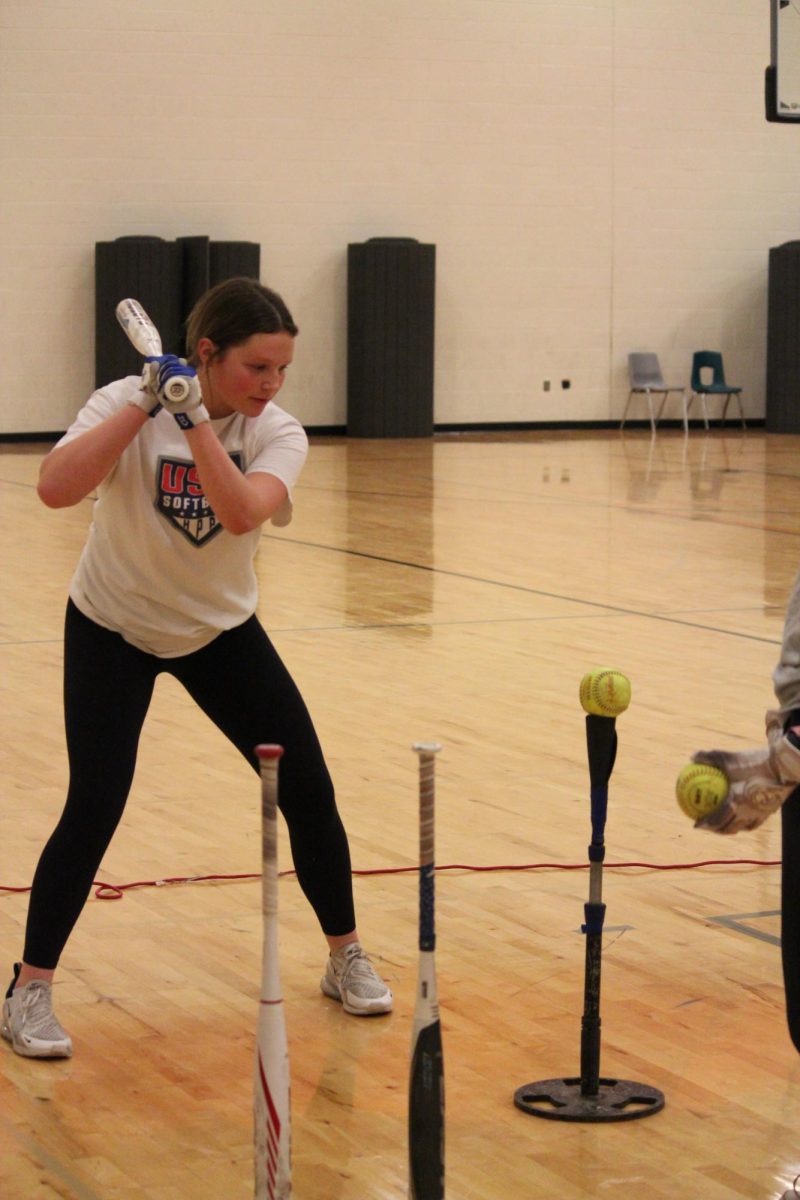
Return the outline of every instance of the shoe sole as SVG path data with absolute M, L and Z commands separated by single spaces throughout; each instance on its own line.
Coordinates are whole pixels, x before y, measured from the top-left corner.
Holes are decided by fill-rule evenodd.
M 393 997 L 389 997 L 388 1008 L 384 1001 L 377 1001 L 373 1003 L 381 1006 L 368 1008 L 355 1007 L 346 1002 L 342 997 L 340 990 L 324 977 L 319 985 L 324 995 L 339 1002 L 347 1014 L 362 1016 L 374 1016 L 386 1014 L 392 1011 Z
M 49 1048 L 43 1049 L 21 1045 L 14 1039 L 9 1026 L 4 1022 L 0 1028 L 0 1033 L 5 1040 L 9 1042 L 14 1052 L 23 1057 L 30 1058 L 72 1058 L 73 1050 L 71 1044 L 69 1048 L 59 1049 Z

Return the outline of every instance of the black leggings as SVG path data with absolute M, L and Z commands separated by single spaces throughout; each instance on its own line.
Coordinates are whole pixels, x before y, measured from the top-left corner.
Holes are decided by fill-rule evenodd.
M 800 788 L 797 788 L 784 803 L 781 810 L 782 830 L 782 899 L 781 940 L 788 1026 L 794 1046 L 800 1052 L 800 871 L 797 866 L 800 861 Z
M 34 876 L 28 916 L 24 958 L 29 965 L 54 969 L 84 905 L 105 852 L 122 815 L 133 778 L 139 738 L 158 674 L 165 671 L 179 680 L 198 705 L 258 771 L 254 748 L 259 743 L 276 743 L 285 747 L 280 767 L 279 807 L 287 822 L 294 864 L 300 884 L 327 935 L 342 935 L 355 929 L 350 858 L 346 834 L 336 807 L 334 790 L 313 724 L 300 693 L 256 617 L 221 635 L 203 649 L 178 658 L 160 659 L 129 645 L 122 637 L 90 621 L 69 600 L 65 625 L 64 700 L 70 783 L 64 811 L 41 856 Z

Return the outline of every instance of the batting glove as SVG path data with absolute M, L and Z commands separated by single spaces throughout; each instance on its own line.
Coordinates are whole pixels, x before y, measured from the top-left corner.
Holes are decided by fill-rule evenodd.
M 162 407 L 161 401 L 157 389 L 157 370 L 154 366 L 154 360 L 149 360 L 144 368 L 139 389 L 130 400 L 129 403 L 140 408 L 150 417 L 155 417 Z
M 767 747 L 739 752 L 715 751 L 697 752 L 692 761 L 716 767 L 724 772 L 731 784 L 726 799 L 708 815 L 695 823 L 697 828 L 707 829 L 718 833 L 729 834 L 755 829 L 777 810 L 800 784 L 800 750 L 783 730 L 782 718 L 777 711 L 771 710 L 766 713 Z
M 202 394 L 195 369 L 183 359 L 173 355 L 163 355 L 146 361 L 145 370 L 151 372 L 152 382 L 151 386 L 156 393 L 161 406 L 172 415 L 179 426 L 185 430 L 209 420 L 209 415 L 202 401 Z

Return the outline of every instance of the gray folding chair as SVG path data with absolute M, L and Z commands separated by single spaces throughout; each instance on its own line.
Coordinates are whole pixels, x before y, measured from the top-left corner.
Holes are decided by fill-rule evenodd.
M 628 364 L 630 388 L 628 399 L 622 418 L 620 428 L 624 427 L 628 411 L 634 395 L 644 395 L 648 403 L 651 431 L 655 434 L 657 423 L 662 414 L 665 403 L 670 393 L 680 393 L 682 397 L 684 430 L 688 435 L 688 408 L 686 387 L 678 385 L 667 385 L 664 381 L 658 357 L 655 353 L 636 352 L 628 355 Z M 661 402 L 656 413 L 654 407 L 654 396 L 661 396 Z

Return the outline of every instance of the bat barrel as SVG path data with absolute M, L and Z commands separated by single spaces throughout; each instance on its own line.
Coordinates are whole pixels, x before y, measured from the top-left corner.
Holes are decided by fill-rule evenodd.
M 115 314 L 119 323 L 132 345 L 144 356 L 160 356 L 162 352 L 162 341 L 157 328 L 140 303 L 136 299 L 129 298 L 121 301 L 116 305 Z
M 140 303 L 132 298 L 127 298 L 117 304 L 115 313 L 119 323 L 132 345 L 145 357 L 160 357 L 162 353 L 162 341 L 157 328 Z M 188 379 L 179 376 L 168 381 L 163 390 L 163 398 L 175 404 L 182 403 L 189 395 L 191 386 Z

